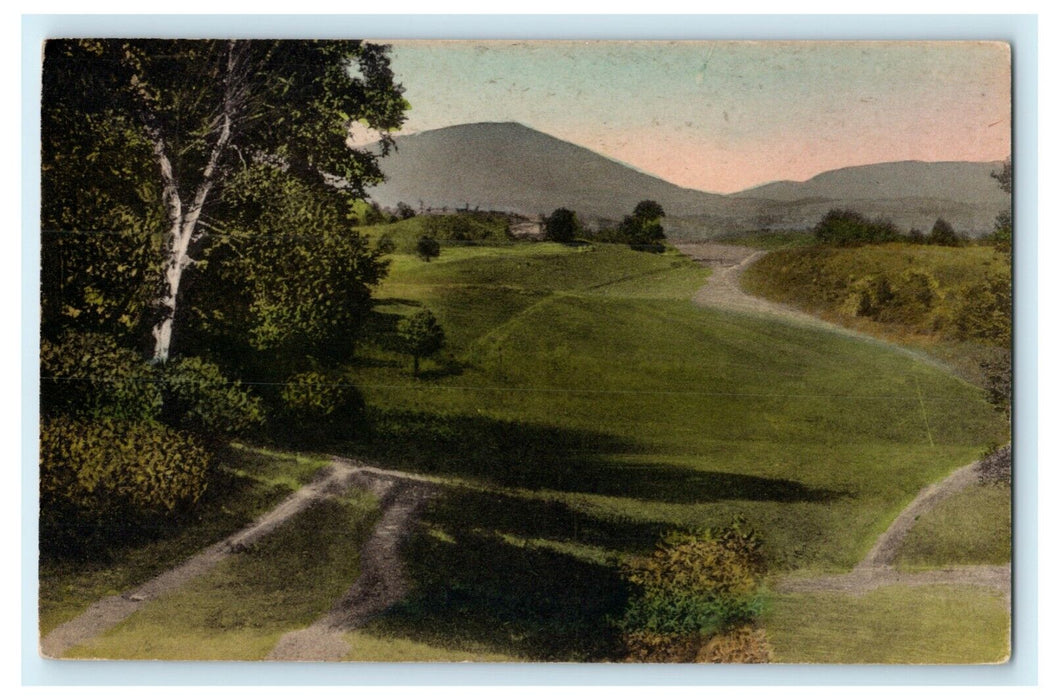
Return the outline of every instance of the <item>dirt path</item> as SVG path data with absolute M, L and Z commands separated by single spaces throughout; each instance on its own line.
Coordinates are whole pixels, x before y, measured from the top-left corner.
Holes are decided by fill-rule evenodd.
M 104 633 L 159 596 L 172 592 L 193 579 L 206 573 L 226 558 L 245 549 L 283 525 L 292 517 L 319 501 L 342 493 L 352 484 L 361 484 L 373 490 L 372 485 L 403 479 L 419 479 L 412 475 L 382 470 L 362 464 L 334 458 L 311 482 L 288 497 L 277 506 L 240 531 L 198 553 L 182 564 L 155 577 L 132 591 L 105 598 L 93 604 L 81 615 L 57 627 L 41 640 L 39 648 L 42 657 L 61 658 L 72 648 Z M 385 513 L 381 521 L 381 526 L 389 514 Z M 382 506 L 385 496 L 381 493 Z
M 360 626 L 404 597 L 407 590 L 407 580 L 398 549 L 408 530 L 415 512 L 437 490 L 433 484 L 414 475 L 362 467 L 357 473 L 362 485 L 381 497 L 383 515 L 361 552 L 361 573 L 347 592 L 330 611 L 307 628 L 284 634 L 266 660 L 283 661 L 340 661 L 351 649 L 343 634 Z
M 850 573 L 784 581 L 777 588 L 782 591 L 839 591 L 860 594 L 887 585 L 963 584 L 989 586 L 1003 592 L 1008 600 L 1011 586 L 1011 566 L 970 566 L 909 573 L 890 567 L 910 530 L 920 516 L 948 497 L 978 480 L 977 463 L 972 463 L 957 470 L 941 481 L 924 488 L 881 535 L 866 556 Z M 698 306 L 774 317 L 799 324 L 836 332 L 872 342 L 879 342 L 921 361 L 946 369 L 941 363 L 919 353 L 828 322 L 791 307 L 747 294 L 740 287 L 741 272 L 767 253 L 747 247 L 710 243 L 676 245 L 681 252 L 713 271 L 707 282 L 692 298 Z
M 745 269 L 765 255 L 766 251 L 746 247 L 713 243 L 678 244 L 676 249 L 704 266 L 711 268 L 712 272 L 706 283 L 692 298 L 698 306 L 717 308 L 724 310 L 771 316 L 801 324 L 854 335 L 854 332 L 785 305 L 747 294 L 740 288 L 740 278 Z
M 844 592 L 860 595 L 880 587 L 891 585 L 932 585 L 943 584 L 983 586 L 993 588 L 1005 595 L 1006 604 L 1010 604 L 1011 586 L 1011 565 L 990 565 L 960 566 L 906 573 L 891 566 L 909 532 L 921 515 L 929 511 L 942 501 L 978 481 L 978 461 L 958 469 L 942 480 L 924 488 L 881 535 L 862 561 L 851 572 L 844 574 L 786 580 L 779 583 L 778 590 L 785 592 L 818 592 L 827 591 Z

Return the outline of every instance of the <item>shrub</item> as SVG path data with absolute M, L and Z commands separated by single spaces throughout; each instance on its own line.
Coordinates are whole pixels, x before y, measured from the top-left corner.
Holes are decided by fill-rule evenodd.
M 294 432 L 296 436 L 308 439 L 314 439 L 342 437 L 353 432 L 363 412 L 363 402 L 356 388 L 347 382 L 346 378 L 336 373 L 319 371 L 307 371 L 289 377 L 281 392 L 284 426 Z
M 40 366 L 41 378 L 41 414 L 45 416 L 72 415 L 95 418 L 106 417 L 133 421 L 150 420 L 158 417 L 162 403 L 162 397 L 152 368 L 133 351 L 118 346 L 114 340 L 106 335 L 90 333 L 68 333 L 57 344 L 44 339 L 41 344 Z
M 206 489 L 211 455 L 190 436 L 155 423 L 122 421 L 106 418 L 89 422 L 63 416 L 42 420 L 40 446 L 41 547 L 48 551 L 73 551 L 88 542 L 134 538 L 134 528 L 140 528 L 152 518 L 166 516 L 196 502 Z
M 1011 347 L 1012 325 L 1012 282 L 1009 274 L 999 274 L 989 273 L 982 282 L 968 286 L 964 289 L 953 319 L 959 338 L 987 341 L 1004 348 Z
M 236 435 L 262 423 L 264 416 L 260 401 L 241 386 L 240 382 L 227 380 L 216 365 L 199 358 L 187 357 L 168 363 L 162 370 L 162 391 L 164 399 L 163 414 L 166 422 L 178 427 L 204 434 Z
M 695 655 L 707 643 L 716 637 L 749 625 L 763 609 L 758 585 L 766 567 L 761 552 L 762 540 L 755 532 L 745 529 L 740 518 L 730 527 L 691 533 L 674 533 L 664 538 L 650 557 L 629 562 L 622 573 L 634 589 L 621 622 L 630 656 L 638 660 L 672 660 L 684 654 Z
M 815 239 L 820 243 L 841 246 L 861 245 L 867 243 L 878 243 L 894 241 L 901 237 L 901 233 L 893 223 L 885 219 L 871 220 L 856 211 L 848 209 L 833 209 L 826 213 L 814 228 Z

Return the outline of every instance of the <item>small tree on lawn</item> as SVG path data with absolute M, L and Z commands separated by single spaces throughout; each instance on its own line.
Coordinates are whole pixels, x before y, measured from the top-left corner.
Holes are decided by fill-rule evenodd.
M 400 321 L 398 331 L 405 347 L 405 351 L 413 357 L 413 375 L 418 377 L 419 367 L 419 358 L 434 355 L 443 346 L 445 338 L 444 331 L 431 311 L 424 309 Z
M 440 246 L 438 241 L 430 235 L 426 234 L 418 239 L 416 248 L 418 256 L 426 262 L 428 262 L 433 258 L 439 257 L 440 251 Z

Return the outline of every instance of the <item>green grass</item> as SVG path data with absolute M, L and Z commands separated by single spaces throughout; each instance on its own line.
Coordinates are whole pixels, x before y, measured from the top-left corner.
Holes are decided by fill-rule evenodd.
M 409 377 L 407 360 L 380 340 L 347 369 L 370 407 L 371 441 L 346 445 L 347 452 L 445 478 L 452 486 L 424 514 L 424 526 L 407 547 L 416 589 L 408 600 L 364 630 L 371 635 L 460 654 L 489 653 L 533 660 L 593 660 L 617 658 L 615 621 L 627 597 L 616 563 L 627 554 L 648 552 L 668 529 L 727 525 L 738 512 L 765 535 L 774 570 L 844 571 L 854 565 L 904 506 L 925 486 L 978 456 L 984 445 L 1006 436 L 1004 420 L 985 403 L 980 390 L 936 367 L 881 344 L 752 317 L 696 308 L 689 300 L 708 274 L 674 251 L 653 255 L 614 245 L 523 244 L 510 247 L 462 249 L 430 263 L 399 255 L 378 295 L 381 321 L 425 304 L 437 313 L 450 341 L 444 356 L 424 363 L 421 379 Z
M 913 569 L 972 564 L 1007 564 L 1011 559 L 1011 491 L 1009 487 L 994 485 L 976 485 L 952 496 L 918 519 L 906 539 L 895 564 L 902 568 Z
M 378 516 L 378 503 L 372 495 L 360 491 L 340 500 L 321 501 L 246 551 L 223 561 L 212 571 L 148 605 L 99 638 L 71 650 L 71 658 L 235 660 L 256 660 L 264 658 L 284 633 L 306 627 L 330 609 L 359 575 L 359 553 Z
M 983 375 L 981 364 L 995 359 L 1002 350 L 991 341 L 973 337 L 956 326 L 963 304 L 974 295 L 974 287 L 989 278 L 1002 278 L 1010 274 L 1006 260 L 990 246 L 949 247 L 897 243 L 856 247 L 809 247 L 773 251 L 746 270 L 742 277 L 742 287 L 753 294 L 799 307 L 838 323 L 890 341 L 920 349 L 948 364 L 970 381 L 981 383 Z M 859 312 L 863 290 L 868 290 L 872 297 L 875 283 L 882 276 L 890 281 L 891 286 L 907 304 L 889 310 L 877 317 L 862 316 Z M 911 275 L 927 276 L 931 283 L 932 301 L 926 306 L 916 303 L 917 295 L 906 282 Z
M 1009 635 L 1010 617 L 1002 596 L 988 589 L 964 586 L 957 587 L 937 586 L 912 587 L 893 586 L 860 596 L 837 593 L 785 594 L 773 596 L 763 622 L 772 647 L 774 661 L 784 663 L 912 663 L 935 664 L 995 663 L 1006 660 L 1009 653 Z
M 241 447 L 229 450 L 220 456 L 220 466 L 203 500 L 191 516 L 173 523 L 170 529 L 151 541 L 113 551 L 106 556 L 80 561 L 41 561 L 39 580 L 39 624 L 42 635 L 81 613 L 93 602 L 107 596 L 122 593 L 177 565 L 197 552 L 243 527 L 305 483 L 325 464 L 325 460 L 284 453 L 277 453 Z
M 344 635 L 353 650 L 342 660 L 357 662 L 470 662 L 521 662 L 525 659 L 489 652 L 481 649 L 472 650 L 465 648 L 435 646 L 402 638 L 386 636 L 379 634 L 356 631 Z

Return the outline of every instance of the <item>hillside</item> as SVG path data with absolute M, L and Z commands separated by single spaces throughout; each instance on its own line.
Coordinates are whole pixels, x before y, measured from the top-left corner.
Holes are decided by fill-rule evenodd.
M 571 206 L 583 217 L 619 219 L 641 199 L 655 199 L 677 215 L 701 214 L 721 204 L 722 197 L 680 187 L 634 169 L 589 150 L 512 122 L 466 124 L 400 137 L 395 151 L 381 162 L 387 181 L 371 191 L 371 196 L 383 206 L 393 206 L 399 201 L 438 209 L 464 207 L 511 211 L 529 215 L 546 214 L 561 206 Z
M 812 227 L 830 208 L 854 208 L 869 216 L 887 217 L 906 230 L 914 226 L 927 231 L 938 217 L 946 218 L 957 230 L 978 235 L 988 231 L 998 212 L 1011 204 L 989 175 L 998 163 L 937 162 L 887 163 L 839 169 L 819 175 L 805 182 L 775 182 L 728 196 L 679 187 L 577 145 L 553 137 L 515 122 L 465 124 L 399 137 L 396 150 L 381 162 L 388 180 L 370 191 L 370 196 L 382 206 L 393 207 L 401 200 L 415 207 L 439 209 L 473 208 L 509 211 L 531 216 L 546 214 L 561 206 L 575 209 L 588 224 L 617 221 L 642 199 L 653 199 L 661 203 L 669 215 L 666 228 L 671 236 L 682 238 L 756 229 L 798 229 Z

